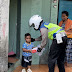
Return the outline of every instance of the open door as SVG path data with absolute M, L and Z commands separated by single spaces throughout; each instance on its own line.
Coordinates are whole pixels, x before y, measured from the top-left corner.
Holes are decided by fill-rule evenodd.
M 16 57 L 19 58 L 20 56 L 20 32 L 21 18 L 21 0 L 10 0 L 10 13 L 8 14 L 10 14 L 9 18 L 10 16 L 9 23 L 9 55 L 16 54 Z

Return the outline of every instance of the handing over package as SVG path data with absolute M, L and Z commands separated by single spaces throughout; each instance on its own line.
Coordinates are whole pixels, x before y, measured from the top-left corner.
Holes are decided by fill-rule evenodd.
M 43 52 L 45 49 L 44 47 L 41 52 L 37 52 L 38 47 L 40 47 L 40 45 L 38 45 L 38 46 L 33 49 L 32 48 L 32 53 L 36 53 L 37 55 L 41 56 Z

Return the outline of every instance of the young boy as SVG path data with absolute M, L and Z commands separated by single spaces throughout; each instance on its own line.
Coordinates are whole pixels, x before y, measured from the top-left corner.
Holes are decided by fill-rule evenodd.
M 25 41 L 26 41 L 23 45 L 22 51 L 23 49 L 22 58 L 22 68 L 23 66 L 22 72 L 26 72 L 25 68 L 27 68 L 27 72 L 32 72 L 31 69 L 32 56 L 32 48 L 34 47 L 32 43 L 31 42 L 31 35 L 28 33 L 26 33 L 25 36 Z

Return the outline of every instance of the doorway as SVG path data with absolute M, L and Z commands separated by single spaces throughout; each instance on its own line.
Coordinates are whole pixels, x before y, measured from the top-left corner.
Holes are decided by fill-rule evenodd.
M 20 32 L 21 18 L 21 0 L 10 0 L 10 6 L 9 19 L 9 51 L 7 52 L 14 52 L 15 53 L 17 58 L 20 58 Z
M 61 20 L 61 15 L 62 11 L 68 11 L 69 15 L 69 17 L 68 18 L 72 20 L 72 0 L 59 0 L 59 6 L 58 19 L 58 24 Z

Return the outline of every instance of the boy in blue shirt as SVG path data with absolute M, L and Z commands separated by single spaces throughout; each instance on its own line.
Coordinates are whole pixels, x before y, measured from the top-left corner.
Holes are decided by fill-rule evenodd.
M 23 49 L 22 56 L 22 68 L 23 66 L 22 72 L 26 72 L 25 68 L 29 68 L 27 70 L 27 72 L 32 72 L 31 69 L 32 56 L 32 49 L 34 46 L 32 42 L 31 44 L 31 35 L 28 33 L 26 33 L 25 36 L 25 41 L 27 41 L 23 44 L 22 51 Z

